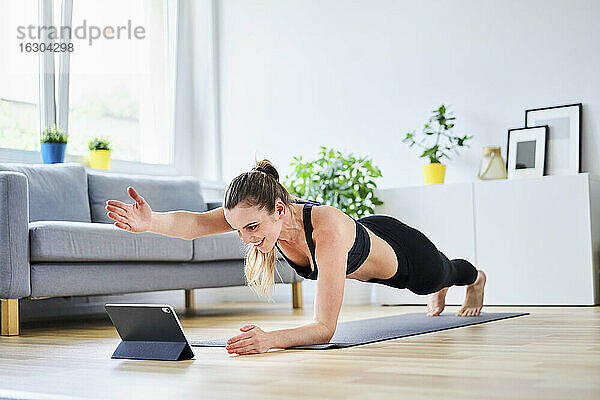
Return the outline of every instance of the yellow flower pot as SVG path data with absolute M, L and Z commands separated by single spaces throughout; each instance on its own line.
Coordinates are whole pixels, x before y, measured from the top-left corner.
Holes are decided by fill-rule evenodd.
M 426 185 L 433 184 L 439 184 L 443 183 L 444 179 L 445 171 L 445 165 L 440 163 L 430 163 L 430 164 L 422 166 L 424 177 L 425 183 Z
M 110 169 L 111 155 L 111 150 L 90 150 L 89 155 L 89 159 L 90 167 L 94 169 L 103 169 L 107 170 Z

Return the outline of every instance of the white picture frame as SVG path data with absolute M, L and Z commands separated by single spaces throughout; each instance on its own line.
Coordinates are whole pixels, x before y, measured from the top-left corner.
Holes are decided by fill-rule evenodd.
M 548 133 L 548 126 L 537 126 L 531 127 L 508 129 L 507 159 L 507 179 L 531 178 L 543 176 L 545 171 L 546 149 L 546 145 Z
M 548 136 L 546 148 L 547 160 L 545 169 L 547 175 L 567 175 L 581 173 L 581 125 L 582 103 L 568 105 L 548 107 L 526 110 L 525 115 L 525 127 L 548 125 Z

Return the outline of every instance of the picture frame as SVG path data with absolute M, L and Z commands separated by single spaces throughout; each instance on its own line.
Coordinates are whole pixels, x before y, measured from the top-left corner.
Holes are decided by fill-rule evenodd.
M 548 125 L 548 135 L 546 149 L 547 156 L 546 169 L 546 175 L 567 175 L 581 173 L 581 133 L 582 103 L 531 109 L 525 111 L 525 127 L 530 127 Z
M 548 135 L 548 125 L 540 126 L 510 129 L 508 131 L 507 156 L 506 164 L 507 174 L 507 179 L 539 177 L 544 176 L 546 163 L 546 146 Z

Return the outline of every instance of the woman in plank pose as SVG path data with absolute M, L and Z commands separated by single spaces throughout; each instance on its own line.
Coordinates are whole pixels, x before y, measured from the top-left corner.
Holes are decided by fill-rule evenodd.
M 161 213 L 153 212 L 147 202 L 130 186 L 127 191 L 135 203 L 127 204 L 114 200 L 107 201 L 106 208 L 108 215 L 117 227 L 135 233 L 147 231 L 190 240 L 198 237 L 228 232 L 235 230 L 246 245 L 253 244 L 246 258 L 245 275 L 250 286 L 259 294 L 270 294 L 273 288 L 277 247 L 289 264 L 300 276 L 317 281 L 314 322 L 291 329 L 265 331 L 252 324 L 241 327 L 242 333 L 230 339 L 226 348 L 229 353 L 244 354 L 265 352 L 271 348 L 280 348 L 329 342 L 335 331 L 343 297 L 345 278 L 381 284 L 401 289 L 406 288 L 419 295 L 432 294 L 427 307 L 427 316 L 438 316 L 444 309 L 446 292 L 450 286 L 467 286 L 465 302 L 456 316 L 477 316 L 482 308 L 486 274 L 464 259 L 449 260 L 424 234 L 390 216 L 374 215 L 355 220 L 336 208 L 291 196 L 279 181 L 278 172 L 268 160 L 262 160 L 251 171 L 240 174 L 231 181 L 225 193 L 223 207 L 201 213 L 178 211 Z

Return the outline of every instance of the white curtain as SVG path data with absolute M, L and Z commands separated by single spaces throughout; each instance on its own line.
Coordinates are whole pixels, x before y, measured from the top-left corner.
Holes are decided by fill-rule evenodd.
M 39 99 L 40 123 L 40 132 L 50 126 L 57 124 L 64 132 L 68 132 L 69 61 L 70 52 L 66 51 L 59 52 L 39 51 Z M 39 14 L 38 23 L 39 27 L 56 27 L 60 30 L 64 27 L 71 27 L 72 11 L 72 0 L 64 0 L 60 3 L 56 3 L 60 8 L 59 12 L 61 17 L 60 25 L 54 25 L 54 0 L 39 0 L 38 5 Z M 51 46 L 56 42 L 50 36 L 50 29 L 40 31 L 39 45 Z M 58 88 L 55 87 L 56 72 L 55 67 L 55 53 L 59 59 Z M 71 43 L 69 38 L 61 37 L 60 43 Z
M 55 76 L 54 65 L 54 53 L 49 51 L 39 51 L 39 107 L 40 115 L 39 119 L 40 125 L 40 132 L 48 127 L 56 124 Z M 53 0 L 39 0 L 39 15 L 38 26 L 49 27 L 54 26 Z M 49 37 L 49 30 L 47 29 L 41 32 L 38 44 L 48 46 L 53 45 L 54 40 Z
M 218 1 L 214 0 L 179 1 L 177 38 L 175 105 L 175 129 L 176 135 L 175 152 L 181 171 L 213 183 L 217 186 L 222 185 L 222 157 L 220 125 L 218 27 Z
M 63 131 L 68 132 L 69 104 L 69 81 L 70 59 L 70 52 L 68 51 L 58 52 L 59 62 L 59 71 L 57 96 L 58 110 L 57 108 L 58 125 Z M 73 0 L 62 0 L 60 30 L 64 27 L 72 28 L 72 18 Z M 66 47 L 71 42 L 71 38 L 67 35 L 61 35 L 60 41 L 61 45 Z
M 170 85 L 169 44 L 170 35 L 167 23 L 168 3 L 163 0 L 145 0 L 144 5 L 144 24 L 146 32 L 146 38 L 141 43 L 142 50 L 141 54 L 144 58 L 142 74 L 142 91 L 140 99 L 140 128 L 143 139 L 140 144 L 140 161 L 151 159 L 154 163 L 168 164 L 172 156 L 172 112 L 165 112 L 165 107 L 172 107 L 173 104 Z M 169 147 L 169 152 L 156 152 L 157 142 Z

